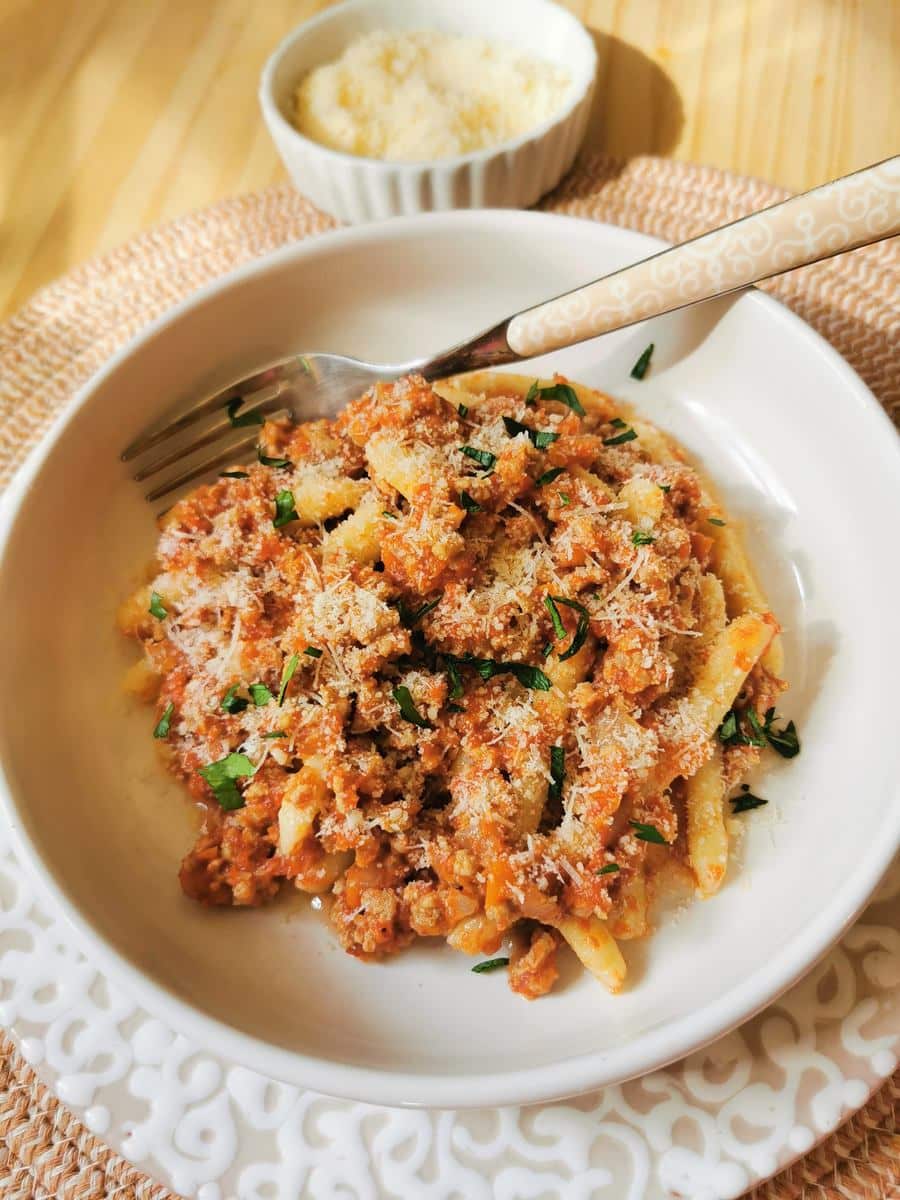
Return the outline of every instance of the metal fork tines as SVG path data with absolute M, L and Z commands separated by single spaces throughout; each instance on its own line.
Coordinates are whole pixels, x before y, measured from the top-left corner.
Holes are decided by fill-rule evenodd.
M 256 445 L 259 433 L 258 416 L 269 418 L 284 411 L 299 421 L 334 415 L 347 403 L 379 379 L 394 378 L 417 364 L 389 367 L 368 364 L 339 355 L 311 354 L 282 360 L 202 400 L 161 427 L 145 430 L 121 453 L 123 461 L 135 463 L 134 479 L 141 483 L 180 463 L 184 469 L 158 483 L 146 496 L 152 502 L 225 465 L 236 462 Z M 200 458 L 202 451 L 216 446 L 216 453 Z
M 243 456 L 256 446 L 261 420 L 284 412 L 289 403 L 292 379 L 304 369 L 293 360 L 287 360 L 253 375 L 196 403 L 187 411 L 160 428 L 146 430 L 127 446 L 121 455 L 122 461 L 135 463 L 137 468 L 132 478 L 141 483 L 177 464 L 183 464 L 183 470 L 160 482 L 147 495 L 148 501 L 153 501 Z M 214 454 L 199 458 L 200 452 L 212 446 L 219 447 Z M 165 452 L 149 455 L 162 447 Z

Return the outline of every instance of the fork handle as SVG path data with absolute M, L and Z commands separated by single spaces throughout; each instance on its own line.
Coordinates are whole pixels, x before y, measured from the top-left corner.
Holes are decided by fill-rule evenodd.
M 506 344 L 518 358 L 533 357 L 711 297 L 722 295 L 764 279 L 900 233 L 900 156 L 896 156 L 735 221 L 514 316 L 505 324 Z

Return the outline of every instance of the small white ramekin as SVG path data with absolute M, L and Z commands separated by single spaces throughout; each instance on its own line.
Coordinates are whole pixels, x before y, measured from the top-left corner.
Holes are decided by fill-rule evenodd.
M 596 71 L 596 52 L 590 35 L 575 17 L 552 0 L 346 0 L 300 26 L 282 41 L 264 66 L 258 94 L 266 123 L 294 184 L 318 206 L 345 221 L 357 223 L 398 215 L 463 208 L 528 206 L 552 189 L 572 164 L 586 130 Z M 347 154 L 322 146 L 298 132 L 291 121 L 296 86 L 313 67 L 336 59 L 352 39 L 372 30 L 435 30 L 507 42 L 527 53 L 565 67 L 572 79 L 568 101 L 554 117 L 517 139 L 464 156 L 422 162 L 389 162 Z

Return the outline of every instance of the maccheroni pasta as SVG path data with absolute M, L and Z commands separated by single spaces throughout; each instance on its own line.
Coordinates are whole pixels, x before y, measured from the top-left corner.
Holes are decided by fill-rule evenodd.
M 361 959 L 393 954 L 418 937 L 440 937 L 470 956 L 501 955 L 475 970 L 506 966 L 511 989 L 531 999 L 553 987 L 562 942 L 612 992 L 622 987 L 627 968 L 619 943 L 648 933 L 658 881 L 670 866 L 689 874 L 702 897 L 716 892 L 727 872 L 730 816 L 765 803 L 738 783 L 768 744 L 789 758 L 800 748 L 793 725 L 778 727 L 774 704 L 783 689 L 778 625 L 750 571 L 735 527 L 673 441 L 601 393 L 567 381 L 484 372 L 431 385 L 416 376 L 373 387 L 333 421 L 268 421 L 261 430 L 258 463 L 235 467 L 178 502 L 163 517 L 153 579 L 122 607 L 119 624 L 145 651 L 126 681 L 136 696 L 156 704 L 155 736 L 172 771 L 201 803 L 202 827 L 179 875 L 186 895 L 205 904 L 251 906 L 269 901 L 286 883 L 321 896 L 342 946 Z

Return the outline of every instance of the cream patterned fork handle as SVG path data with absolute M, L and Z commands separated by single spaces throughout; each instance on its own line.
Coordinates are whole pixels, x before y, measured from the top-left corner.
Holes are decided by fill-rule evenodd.
M 577 290 L 565 294 L 510 318 L 505 335 L 509 348 L 521 357 L 535 356 L 715 296 L 725 294 L 758 281 L 900 233 L 900 156 L 896 156 L 750 215 L 628 267 Z

